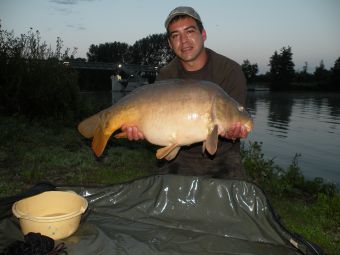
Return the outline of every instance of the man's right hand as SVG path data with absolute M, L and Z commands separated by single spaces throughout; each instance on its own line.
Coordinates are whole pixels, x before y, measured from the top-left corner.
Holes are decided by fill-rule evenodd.
M 130 141 L 133 140 L 140 140 L 145 139 L 143 133 L 139 130 L 138 130 L 137 126 L 127 126 L 123 125 L 121 128 L 122 131 L 126 133 L 127 137 Z
M 240 122 L 238 122 L 234 124 L 229 128 L 230 129 L 224 132 L 221 132 L 219 135 L 227 139 L 235 140 L 239 138 L 245 138 L 248 136 L 248 132 L 245 126 L 243 124 L 242 126 Z

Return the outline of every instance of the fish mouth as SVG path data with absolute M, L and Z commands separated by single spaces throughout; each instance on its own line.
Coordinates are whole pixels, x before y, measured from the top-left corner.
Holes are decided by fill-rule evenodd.
M 251 118 L 249 121 L 244 124 L 244 125 L 246 128 L 248 133 L 252 131 L 254 124 Z

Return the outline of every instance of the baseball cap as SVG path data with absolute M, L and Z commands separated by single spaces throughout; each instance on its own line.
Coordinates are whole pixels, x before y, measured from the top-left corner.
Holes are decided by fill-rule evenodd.
M 187 15 L 201 22 L 202 22 L 200 17 L 198 13 L 191 7 L 184 6 L 180 6 L 171 11 L 164 23 L 166 29 L 167 29 L 169 24 L 174 17 L 181 15 Z

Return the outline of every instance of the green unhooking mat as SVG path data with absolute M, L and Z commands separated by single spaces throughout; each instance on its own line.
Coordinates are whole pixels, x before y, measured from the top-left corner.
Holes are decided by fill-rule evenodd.
M 226 180 L 197 177 L 170 175 L 161 175 L 140 179 L 127 183 L 102 188 L 74 187 L 57 187 L 57 190 L 73 190 L 87 199 L 90 206 L 84 215 L 77 231 L 71 236 L 55 243 L 65 242 L 69 255 L 106 254 L 245 254 L 271 254 L 275 255 L 306 254 L 322 254 L 318 247 L 295 235 L 286 230 L 276 218 L 264 194 L 256 185 L 243 181 Z M 23 239 L 17 219 L 4 209 L 1 213 L 0 228 L 0 251 L 16 240 Z

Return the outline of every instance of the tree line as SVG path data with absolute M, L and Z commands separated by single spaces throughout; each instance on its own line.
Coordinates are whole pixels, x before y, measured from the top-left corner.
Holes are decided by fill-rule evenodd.
M 291 47 L 287 46 L 280 49 L 280 52 L 276 51 L 274 53 L 270 58 L 269 67 L 270 65 L 270 71 L 264 75 L 257 76 L 258 68 L 258 64 L 252 64 L 247 60 L 243 61 L 242 68 L 249 84 L 255 81 L 265 81 L 270 83 L 272 89 L 301 88 L 301 87 L 305 89 L 309 87 L 321 89 L 333 89 L 340 90 L 340 58 L 339 56 L 330 70 L 326 70 L 323 60 L 321 60 L 319 66 L 316 67 L 313 73 L 307 73 L 308 65 L 306 61 L 304 65 L 302 71 L 295 71 L 294 68 L 295 65 L 292 59 L 293 55 Z
M 279 52 L 275 50 L 269 61 L 270 71 L 263 75 L 258 75 L 258 63 L 251 63 L 248 59 L 244 60 L 241 66 L 249 84 L 257 81 L 269 83 L 273 89 L 292 88 L 292 85 L 302 85 L 307 83 L 312 84 L 314 88 L 333 89 L 340 89 L 340 57 L 335 61 L 334 65 L 330 70 L 326 70 L 322 59 L 313 74 L 307 72 L 308 64 L 306 61 L 302 71 L 295 71 L 294 66 L 292 48 L 289 46 L 281 48 Z M 130 46 L 128 44 L 119 42 L 107 43 L 96 45 L 91 45 L 87 54 L 88 61 L 111 62 L 117 62 L 133 64 L 148 65 L 160 67 L 166 65 L 169 61 L 173 59 L 174 55 L 168 46 L 166 34 L 155 34 L 137 41 L 134 45 Z
M 167 40 L 166 33 L 156 34 L 150 35 L 137 41 L 132 45 L 128 45 L 127 43 L 117 42 L 117 41 L 110 43 L 108 42 L 97 45 L 91 44 L 87 53 L 87 58 L 89 62 L 109 62 L 131 64 L 144 65 L 148 65 L 157 67 L 161 67 L 167 64 L 174 56 L 174 55 L 168 45 Z

